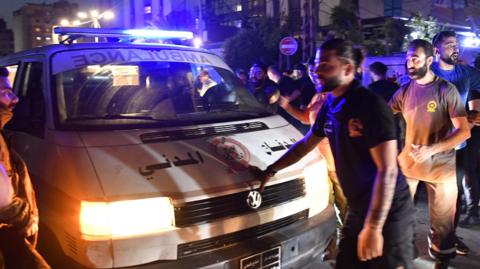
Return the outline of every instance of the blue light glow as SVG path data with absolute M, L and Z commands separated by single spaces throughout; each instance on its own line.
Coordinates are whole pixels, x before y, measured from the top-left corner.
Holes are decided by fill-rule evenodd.
M 193 39 L 194 36 L 192 32 L 184 31 L 171 31 L 161 30 L 139 29 L 120 29 L 98 28 L 90 28 L 68 27 L 56 27 L 54 30 L 55 33 L 61 35 L 78 35 L 85 36 L 108 37 L 116 37 L 120 38 L 124 37 L 131 38 L 159 39 Z
M 135 37 L 149 38 L 168 39 L 172 38 L 185 39 L 191 39 L 193 38 L 193 34 L 192 32 L 184 31 L 171 31 L 157 30 L 135 29 L 127 29 L 129 30 L 124 30 L 123 33 Z

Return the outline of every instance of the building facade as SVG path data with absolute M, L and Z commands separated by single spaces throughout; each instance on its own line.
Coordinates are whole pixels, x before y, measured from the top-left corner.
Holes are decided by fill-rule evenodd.
M 61 18 L 72 17 L 78 9 L 78 5 L 63 0 L 50 4 L 37 4 L 29 3 L 14 12 L 13 17 L 14 45 L 14 50 L 19 51 L 45 45 L 52 44 L 52 30 L 54 26 L 60 25 Z
M 2 19 L 0 19 L 0 56 L 4 56 L 13 52 L 14 48 L 13 38 L 13 34 L 12 30 L 8 29 L 7 30 L 6 22 Z

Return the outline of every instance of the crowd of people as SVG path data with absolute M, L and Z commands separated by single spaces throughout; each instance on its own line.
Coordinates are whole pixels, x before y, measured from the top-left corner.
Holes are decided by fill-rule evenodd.
M 446 268 L 456 254 L 469 255 L 469 249 L 456 234 L 457 225 L 471 226 L 480 224 L 479 213 L 480 73 L 478 69 L 459 63 L 459 49 L 455 32 L 444 31 L 437 34 L 432 41 L 418 39 L 409 43 L 404 66 L 411 81 L 401 86 L 386 78 L 388 67 L 380 62 L 372 63 L 368 68 L 373 81 L 366 89 L 361 85 L 360 77 L 363 53 L 349 42 L 341 39 L 332 39 L 324 42 L 308 63 L 295 65 L 293 72 L 281 72 L 277 67 L 255 63 L 248 73 L 239 69 L 236 73 L 240 80 L 268 111 L 280 114 L 303 133 L 304 137 L 289 148 L 287 152 L 264 170 L 251 165 L 250 169 L 260 183 L 260 191 L 279 170 L 295 163 L 317 147 L 326 160 L 331 189 L 330 203 L 336 207 L 339 230 L 333 247 L 336 258 L 336 268 L 413 268 L 412 262 L 417 252 L 414 243 L 414 196 L 421 181 L 425 187 L 428 197 L 431 228 L 428 237 L 430 255 L 435 261 L 435 268 Z M 2 68 L 0 75 L 0 268 L 50 268 L 35 248 L 39 217 L 34 193 L 25 164 L 10 146 L 3 134 L 3 127 L 11 119 L 15 105 L 18 101 L 8 80 L 8 71 Z M 210 95 L 215 84 L 205 70 L 198 77 L 198 95 L 203 98 Z M 462 211 L 466 217 L 460 219 Z
M 336 206 L 340 230 L 336 268 L 413 268 L 412 260 L 419 254 L 414 243 L 414 198 L 421 181 L 426 191 L 428 198 L 431 229 L 427 237 L 429 245 L 428 253 L 435 261 L 435 268 L 448 268 L 451 259 L 457 255 L 469 255 L 470 249 L 456 233 L 457 224 L 468 227 L 480 225 L 479 213 L 480 113 L 480 70 L 460 63 L 459 48 L 455 31 L 441 31 L 430 41 L 419 39 L 409 42 L 404 68 L 410 80 L 402 86 L 387 78 L 388 67 L 384 63 L 374 62 L 368 67 L 372 82 L 366 89 L 361 84 L 361 65 L 363 60 L 361 51 L 348 41 L 337 39 L 327 40 L 317 51 L 315 57 L 304 66 L 303 74 L 307 74 L 316 92 L 313 96 L 297 82 L 280 73 L 277 68 L 271 67 L 263 85 L 268 85 L 268 91 L 261 87 L 248 87 L 255 96 L 263 96 L 259 101 L 276 110 L 295 126 L 299 123 L 310 126 L 304 138 L 296 143 L 282 156 L 263 170 L 252 165 L 251 169 L 260 183 L 260 191 L 278 171 L 295 163 L 317 147 L 327 160 L 328 173 L 331 184 L 331 204 Z M 304 96 L 306 101 L 295 103 L 298 96 Z M 253 65 L 250 76 L 258 70 L 259 65 Z M 466 217 L 460 219 L 462 211 Z

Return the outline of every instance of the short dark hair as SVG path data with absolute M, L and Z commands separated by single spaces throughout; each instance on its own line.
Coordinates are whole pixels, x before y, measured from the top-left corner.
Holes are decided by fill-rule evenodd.
M 415 50 L 419 48 L 423 48 L 427 58 L 431 56 L 433 57 L 434 55 L 433 51 L 433 47 L 431 43 L 425 40 L 421 39 L 415 39 L 410 42 L 408 46 L 409 49 L 413 49 Z
M 369 70 L 375 74 L 379 76 L 385 76 L 388 69 L 388 67 L 384 64 L 380 62 L 377 61 L 369 65 Z
M 306 66 L 302 63 L 298 63 L 294 65 L 293 70 L 299 70 L 303 72 L 306 72 L 307 70 Z
M 270 65 L 267 70 L 267 71 L 272 72 L 276 74 L 281 74 L 280 70 L 274 65 Z
M 237 76 L 243 75 L 247 76 L 247 72 L 243 69 L 237 69 L 235 73 L 236 73 Z
M 250 67 L 253 68 L 259 68 L 265 72 L 266 74 L 267 72 L 267 68 L 265 64 L 263 63 L 262 63 L 258 62 L 260 63 L 255 63 Z
M 360 49 L 361 48 L 355 48 L 352 42 L 342 39 L 338 38 L 334 38 L 327 41 L 322 44 L 320 48 L 323 51 L 327 50 L 330 51 L 334 51 L 337 56 L 350 60 L 354 65 L 357 69 L 361 64 L 364 58 L 364 56 Z
M 0 76 L 3 77 L 7 77 L 9 76 L 9 72 L 7 68 L 5 67 L 0 67 Z
M 437 48 L 439 48 L 439 47 L 444 40 L 449 37 L 457 37 L 456 33 L 453 31 L 441 31 L 434 36 L 432 40 L 433 45 Z

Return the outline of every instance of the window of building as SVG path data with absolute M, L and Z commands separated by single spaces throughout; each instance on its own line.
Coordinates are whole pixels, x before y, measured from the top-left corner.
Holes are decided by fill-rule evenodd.
M 387 16 L 393 17 L 394 16 L 402 16 L 402 0 L 384 0 L 384 15 Z
M 144 13 L 147 14 L 151 14 L 152 13 L 152 9 L 151 5 L 148 5 L 144 7 Z

